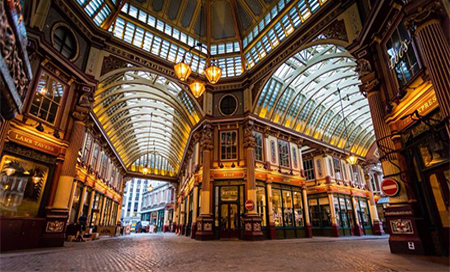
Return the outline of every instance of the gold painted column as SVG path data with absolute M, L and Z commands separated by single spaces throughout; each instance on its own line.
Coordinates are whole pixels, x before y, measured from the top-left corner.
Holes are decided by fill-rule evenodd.
M 424 65 L 428 69 L 440 109 L 446 121 L 447 132 L 450 134 L 449 124 L 450 112 L 450 45 L 442 27 L 439 12 L 441 8 L 440 1 L 432 1 L 429 5 L 419 8 L 416 13 L 409 16 L 405 21 L 405 25 L 415 28 L 414 35 L 416 37 Z
M 306 236 L 306 237 L 310 238 L 313 236 L 312 231 L 312 229 L 310 221 L 310 215 L 308 201 L 307 195 L 306 186 L 303 186 L 302 191 L 302 195 L 304 211 L 305 220 Z
M 384 235 L 385 233 L 383 228 L 383 224 L 380 220 L 379 218 L 377 209 L 376 204 L 374 200 L 374 195 L 372 191 L 370 191 L 369 194 L 368 200 L 369 210 L 370 216 L 372 220 L 372 227 L 373 235 Z
M 211 158 L 211 152 L 213 149 L 213 132 L 211 124 L 205 123 L 202 129 L 202 133 L 201 144 L 203 151 L 203 158 L 201 194 L 201 200 L 200 215 L 197 221 L 197 230 L 195 236 L 196 239 L 201 240 L 207 240 L 214 239 L 213 227 L 214 219 L 211 212 L 211 180 L 210 176 Z
M 92 211 L 93 205 L 95 194 L 96 193 L 95 190 L 92 190 L 88 204 L 88 211 L 86 216 L 88 224 L 89 227 L 91 225 L 89 224 L 91 221 Z M 119 219 L 120 221 L 120 214 L 121 206 L 120 206 L 118 211 Z
M 71 135 L 68 148 L 66 153 L 64 162 L 62 166 L 61 173 L 55 198 L 53 206 L 54 210 L 66 211 L 67 212 L 69 208 L 70 193 L 70 189 L 73 183 L 75 174 L 76 164 L 77 164 L 78 152 L 81 148 L 84 137 L 85 129 L 85 125 L 84 121 L 80 120 L 75 120 L 72 128 Z
M 332 230 L 332 234 L 334 237 L 338 237 L 340 236 L 339 231 L 339 227 L 341 227 L 337 224 L 336 215 L 334 204 L 334 197 L 332 193 L 329 193 L 328 196 L 330 210 L 331 218 Z M 320 205 L 320 203 L 317 204 Z
M 187 196 L 183 196 L 181 200 L 181 204 L 180 219 L 180 225 L 181 225 L 179 234 L 184 235 L 185 231 L 186 223 L 186 212 L 185 207 L 186 209 Z
M 255 159 L 254 148 L 256 145 L 255 138 L 253 135 L 253 121 L 248 121 L 244 127 L 244 146 L 247 172 L 245 186 L 247 194 L 246 202 L 253 202 L 253 208 L 249 210 L 245 207 L 246 212 L 244 218 L 244 239 L 249 240 L 255 240 L 263 238 L 262 226 L 262 220 L 261 216 L 257 212 L 256 206 L 257 200 L 256 191 L 255 168 Z
M 192 218 L 191 233 L 191 238 L 195 238 L 196 229 L 197 223 L 197 219 L 198 213 L 197 215 L 198 205 L 198 185 L 194 185 L 193 192 L 193 202 L 192 200 L 193 206 Z
M 79 217 L 82 216 L 83 212 L 83 210 L 84 204 L 86 200 L 86 196 L 87 186 L 84 186 L 81 193 L 80 198 L 78 214 L 77 215 L 76 219 L 77 221 Z

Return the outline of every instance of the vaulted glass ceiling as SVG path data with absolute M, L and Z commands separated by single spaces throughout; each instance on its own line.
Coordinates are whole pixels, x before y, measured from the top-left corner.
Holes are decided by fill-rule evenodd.
M 94 97 L 94 112 L 121 158 L 129 170 L 144 172 L 144 167 L 149 169 L 149 173 L 168 176 L 175 176 L 178 172 L 181 160 L 192 128 L 203 117 L 195 100 L 178 85 L 163 77 L 142 69 L 130 67 L 118 70 L 106 77 L 99 85 Z
M 76 0 L 82 9 L 89 15 L 98 26 L 108 30 L 116 37 L 126 42 L 134 45 L 154 55 L 175 63 L 179 62 L 186 51 L 199 41 L 207 45 L 211 53 L 218 61 L 219 66 L 223 71 L 222 77 L 232 77 L 241 75 L 245 70 L 250 69 L 267 56 L 276 47 L 280 44 L 325 4 L 333 1 L 325 0 L 205 0 L 203 13 L 201 7 L 201 1 L 197 0 L 89 0 Z M 206 50 L 195 51 L 192 61 L 193 72 L 203 73 L 207 56 Z M 201 17 L 204 22 L 200 28 Z
M 322 44 L 312 46 L 301 51 L 289 59 L 279 67 L 268 81 L 261 92 L 254 112 L 261 117 L 337 147 L 364 157 L 375 140 L 372 122 L 367 100 L 360 92 L 358 87 L 361 83 L 355 70 L 356 63 L 349 53 L 343 48 L 330 44 Z M 341 101 L 338 90 L 340 91 L 342 99 Z

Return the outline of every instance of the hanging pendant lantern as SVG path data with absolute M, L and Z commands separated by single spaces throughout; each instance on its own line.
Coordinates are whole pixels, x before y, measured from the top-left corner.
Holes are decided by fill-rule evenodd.
M 184 58 L 182 61 L 174 65 L 174 69 L 175 73 L 180 80 L 182 81 L 186 81 L 187 77 L 188 78 L 192 71 L 190 65 L 184 63 Z
M 347 158 L 346 160 L 352 165 L 356 164 L 358 160 L 358 157 L 352 154 L 350 154 Z
M 216 84 L 219 80 L 220 79 L 222 74 L 222 71 L 213 61 L 210 66 L 205 70 L 205 75 L 210 83 L 212 84 Z
M 195 98 L 199 98 L 203 93 L 205 90 L 205 84 L 201 81 L 197 79 L 194 82 L 189 85 L 190 89 L 193 94 Z

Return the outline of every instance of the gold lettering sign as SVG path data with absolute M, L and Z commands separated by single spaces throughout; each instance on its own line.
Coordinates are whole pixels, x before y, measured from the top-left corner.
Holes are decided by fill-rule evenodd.
M 60 147 L 57 146 L 43 141 L 33 136 L 20 133 L 14 131 L 10 131 L 8 136 L 11 141 L 15 142 L 20 144 L 34 149 L 39 151 L 53 155 L 58 155 L 60 152 Z

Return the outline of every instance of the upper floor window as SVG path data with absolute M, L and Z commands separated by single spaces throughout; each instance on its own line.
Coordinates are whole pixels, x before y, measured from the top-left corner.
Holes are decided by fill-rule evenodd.
M 400 87 L 401 88 L 406 85 L 409 80 L 416 74 L 419 69 L 419 66 L 412 45 L 412 39 L 403 23 L 400 23 L 394 31 L 392 35 L 389 39 L 386 44 L 387 51 L 390 58 L 389 66 L 391 70 L 394 70 Z
M 237 159 L 237 132 L 235 131 L 224 131 L 226 132 L 221 132 L 221 160 L 230 160 Z
M 94 146 L 93 151 L 94 149 L 92 160 L 91 166 L 95 169 L 93 170 L 97 169 L 96 167 L 98 164 L 99 148 L 99 146 L 98 145 L 94 143 Z
M 352 169 L 353 181 L 361 182 L 360 181 L 360 179 L 358 171 L 358 166 L 356 165 L 352 165 Z
M 85 139 L 85 143 L 84 147 L 83 156 L 82 158 L 85 163 L 88 163 L 88 161 L 91 149 L 92 143 L 92 138 L 89 133 L 87 133 Z
M 61 105 L 65 87 L 62 83 L 58 81 L 45 72 L 42 72 L 39 80 L 35 95 L 34 96 L 30 110 L 30 114 L 34 115 L 43 120 L 51 124 L 55 124 L 59 110 Z
M 55 49 L 59 52 L 65 57 L 69 59 L 74 59 L 76 56 L 77 48 L 77 44 L 75 36 L 72 31 L 68 28 L 64 26 L 57 26 L 53 34 L 53 45 Z
M 288 167 L 290 166 L 289 161 L 289 151 L 288 142 L 284 141 L 278 141 L 278 148 L 279 154 L 280 166 L 284 167 Z
M 303 168 L 305 173 L 306 179 L 307 180 L 313 180 L 315 179 L 314 172 L 314 166 L 313 161 L 312 159 L 308 159 L 303 161 Z
M 258 161 L 263 161 L 263 142 L 262 134 L 257 132 L 253 132 L 253 134 L 255 138 L 256 145 L 254 150 L 255 154 L 255 160 Z
M 336 158 L 333 158 L 333 161 L 336 179 L 342 180 L 341 175 L 341 169 L 340 160 Z

